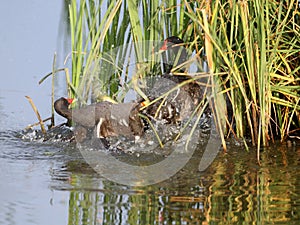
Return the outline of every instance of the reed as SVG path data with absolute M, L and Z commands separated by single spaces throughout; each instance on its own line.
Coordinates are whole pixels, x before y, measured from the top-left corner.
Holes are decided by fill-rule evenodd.
M 293 132 L 292 127 L 299 130 L 299 92 L 300 88 L 299 81 L 299 58 L 300 42 L 298 0 L 286 2 L 264 0 L 240 1 L 210 1 L 204 6 L 202 1 L 197 1 L 198 7 L 196 11 L 189 10 L 188 14 L 197 26 L 199 36 L 204 36 L 210 74 L 227 73 L 221 76 L 214 76 L 215 85 L 222 91 L 215 90 L 216 93 L 225 93 L 228 99 L 227 110 L 232 110 L 232 118 L 227 118 L 228 132 L 239 138 L 250 136 L 253 144 L 257 144 L 258 148 L 262 145 L 267 145 L 269 141 L 280 135 L 281 141 Z
M 91 92 L 95 101 L 103 95 L 108 95 L 116 100 L 118 95 L 120 80 L 123 75 L 125 82 L 129 81 L 128 74 L 124 73 L 132 63 L 137 64 L 137 70 L 144 68 L 143 73 L 138 76 L 144 76 L 149 73 L 155 61 L 153 51 L 153 40 L 161 40 L 170 35 L 189 36 L 193 30 L 189 28 L 188 17 L 185 15 L 184 4 L 177 5 L 177 1 L 160 2 L 152 0 L 146 1 L 135 1 L 131 0 L 125 1 L 94 1 L 82 0 L 78 3 L 76 0 L 72 0 L 69 7 L 72 50 L 72 84 L 75 89 L 72 95 L 82 98 L 83 102 L 88 101 Z M 132 50 L 132 46 L 137 57 L 133 60 L 128 60 L 128 56 Z M 103 65 L 110 65 L 102 69 Z M 118 50 L 113 49 L 119 46 Z M 102 93 L 97 93 L 100 89 Z
M 299 81 L 300 35 L 299 30 L 300 18 L 297 0 L 292 0 L 287 2 L 266 0 L 236 1 L 215 0 L 179 1 L 175 0 L 167 1 L 142 0 L 138 1 L 128 0 L 103 1 L 79 0 L 71 0 L 69 8 L 72 46 L 72 89 L 72 94 L 84 102 L 95 101 L 106 95 L 117 101 L 122 101 L 124 95 L 119 94 L 133 87 L 139 94 L 143 95 L 137 84 L 138 79 L 153 73 L 153 68 L 157 57 L 153 52 L 153 43 L 148 40 L 162 40 L 168 36 L 176 35 L 186 40 L 188 47 L 196 53 L 196 57 L 205 57 L 208 67 L 208 84 L 211 88 L 207 95 L 211 106 L 216 116 L 216 121 L 220 131 L 224 148 L 226 135 L 244 139 L 250 137 L 252 143 L 259 147 L 278 137 L 282 140 L 293 135 L 299 128 L 299 92 L 300 88 Z M 137 72 L 134 78 L 128 75 L 132 63 L 137 64 Z M 132 51 L 136 52 L 134 61 L 129 57 Z M 116 46 L 123 46 L 115 51 Z

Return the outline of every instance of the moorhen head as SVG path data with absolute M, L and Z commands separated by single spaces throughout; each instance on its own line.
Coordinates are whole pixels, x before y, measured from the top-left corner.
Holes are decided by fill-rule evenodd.
M 167 50 L 174 46 L 175 45 L 183 44 L 185 42 L 182 39 L 176 36 L 173 36 L 169 37 L 164 40 L 164 44 L 163 45 L 160 49 L 161 50 Z
M 71 99 L 62 97 L 60 98 L 54 102 L 54 108 L 57 113 L 63 117 L 69 120 L 71 120 L 72 114 L 71 109 L 69 109 L 70 104 L 73 102 L 73 99 Z
M 175 36 L 171 36 L 164 40 L 164 42 L 160 49 L 160 51 L 164 51 L 164 54 L 162 55 L 163 59 L 163 67 L 165 74 L 166 75 L 170 74 L 171 71 L 174 66 L 177 66 L 183 64 L 187 59 L 187 52 L 185 46 L 181 45 L 185 42 L 180 38 Z

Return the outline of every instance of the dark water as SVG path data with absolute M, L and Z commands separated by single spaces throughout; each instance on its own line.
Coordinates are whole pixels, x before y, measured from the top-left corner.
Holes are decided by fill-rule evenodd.
M 205 172 L 199 172 L 198 168 L 201 151 L 197 150 L 194 156 L 185 167 L 174 176 L 164 182 L 144 187 L 132 187 L 111 182 L 92 170 L 85 162 L 75 145 L 51 141 L 44 142 L 40 139 L 32 141 L 22 139 L 21 129 L 37 120 L 24 96 L 31 95 L 43 118 L 50 116 L 50 80 L 39 86 L 38 82 L 41 77 L 51 71 L 53 54 L 58 51 L 58 68 L 66 55 L 60 51 L 64 32 L 58 28 L 64 25 L 62 18 L 63 1 L 32 1 L 7 2 L 1 4 L 0 25 L 2 31 L 0 35 L 0 63 L 1 67 L 0 102 L 0 224 L 44 224 L 164 224 L 300 224 L 300 148 L 299 143 L 291 146 L 276 144 L 261 150 L 261 166 L 257 162 L 255 149 L 246 150 L 238 145 L 230 144 L 227 153 L 221 151 L 211 166 Z M 61 83 L 62 79 L 59 75 L 56 79 L 58 92 L 61 96 L 65 93 Z

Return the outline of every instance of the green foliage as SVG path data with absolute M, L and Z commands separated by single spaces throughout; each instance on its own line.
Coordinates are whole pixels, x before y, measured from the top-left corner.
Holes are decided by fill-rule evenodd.
M 115 100 L 120 101 L 120 89 L 127 90 L 129 85 L 135 87 L 137 92 L 143 95 L 136 85 L 137 79 L 151 73 L 155 60 L 151 57 L 157 57 L 153 52 L 154 46 L 151 40 L 162 40 L 169 36 L 176 35 L 184 39 L 191 50 L 195 50 L 197 57 L 205 54 L 209 70 L 209 83 L 211 87 L 208 97 L 212 96 L 211 106 L 216 116 L 216 120 L 222 136 L 233 134 L 237 138 L 243 138 L 250 137 L 253 144 L 262 145 L 267 145 L 269 140 L 279 136 L 282 140 L 288 136 L 292 136 L 294 131 L 299 130 L 299 96 L 299 89 L 300 35 L 299 31 L 300 17 L 297 0 L 287 1 L 256 0 L 244 1 L 231 0 L 189 1 L 120 0 L 108 1 L 77 0 L 72 0 L 69 8 L 72 45 L 72 95 L 86 102 L 90 99 L 94 101 L 101 100 L 101 96 L 108 95 Z M 137 71 L 135 77 L 130 77 L 129 66 L 132 62 L 129 56 L 133 48 L 136 55 Z M 137 62 L 144 62 L 146 57 L 149 62 L 145 65 Z M 107 63 L 112 66 L 103 68 L 103 63 Z M 116 46 L 125 46 L 115 51 Z M 119 84 L 122 77 L 123 83 Z
M 287 2 L 263 0 L 239 1 L 212 1 L 201 9 L 202 1 L 197 1 L 200 11 L 190 11 L 189 15 L 198 26 L 200 35 L 205 34 L 206 52 L 211 73 L 218 74 L 222 72 L 223 76 L 215 76 L 218 83 L 223 85 L 222 90 L 227 94 L 233 113 L 233 121 L 228 121 L 229 129 L 235 136 L 243 138 L 250 134 L 253 144 L 260 146 L 261 140 L 263 145 L 267 145 L 269 140 L 279 135 L 282 139 L 290 134 L 292 125 L 294 129 L 299 128 L 299 92 L 300 88 L 299 81 L 300 43 L 298 3 L 296 0 Z
M 176 6 L 176 1 L 168 1 L 164 2 L 152 1 L 135 1 L 131 0 L 125 1 L 95 1 L 81 0 L 79 4 L 76 0 L 72 0 L 69 7 L 72 48 L 72 86 L 74 87 L 72 95 L 80 98 L 84 102 L 88 101 L 91 94 L 94 101 L 107 94 L 116 99 L 118 94 L 121 76 L 125 77 L 125 81 L 128 81 L 128 74 L 124 74 L 131 63 L 143 62 L 147 58 L 149 62 L 148 66 L 144 66 L 137 69 L 143 69 L 143 73 L 138 76 L 143 76 L 148 73 L 154 62 L 153 57 L 158 57 L 153 54 L 153 43 L 148 41 L 160 40 L 170 35 L 178 35 L 181 33 L 190 34 L 184 31 L 189 24 L 185 22 L 188 18 L 184 13 L 184 5 L 180 5 Z M 133 45 L 136 56 L 135 61 L 127 59 Z M 177 28 L 182 30 L 178 33 Z

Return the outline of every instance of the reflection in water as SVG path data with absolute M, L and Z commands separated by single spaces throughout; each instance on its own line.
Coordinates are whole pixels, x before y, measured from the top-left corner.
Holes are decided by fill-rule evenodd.
M 83 161 L 76 149 L 61 143 L 52 143 L 24 140 L 14 133 L 36 119 L 29 117 L 33 114 L 23 95 L 28 95 L 38 100 L 39 110 L 45 110 L 45 116 L 49 115 L 50 86 L 52 82 L 45 82 L 42 87 L 35 86 L 40 78 L 51 69 L 52 56 L 55 48 L 56 33 L 61 1 L 18 1 L 17 5 L 12 1 L 2 1 L 2 24 L 5 31 L 1 33 L 1 65 L 3 77 L 0 94 L 0 224 L 115 224 L 248 224 L 298 224 L 300 219 L 300 176 L 299 172 L 300 154 L 299 145 L 291 148 L 273 146 L 262 153 L 261 167 L 257 166 L 254 148 L 249 154 L 243 149 L 238 149 L 234 146 L 229 147 L 228 153 L 221 153 L 212 165 L 205 172 L 198 173 L 199 157 L 195 156 L 188 165 L 172 178 L 162 183 L 141 188 L 122 186 L 106 180 L 87 166 Z M 64 59 L 67 54 L 61 52 L 60 56 Z M 64 76 L 57 76 L 57 79 L 64 79 Z M 57 85 L 58 90 L 64 88 Z M 68 3 L 63 6 L 67 9 Z M 63 34 L 62 29 L 58 34 Z M 2 90 L 14 90 L 9 92 Z
M 68 166 L 61 170 L 68 173 L 68 178 L 60 182 L 56 188 L 70 190 L 68 224 L 238 224 L 242 222 L 246 224 L 263 224 L 267 223 L 278 224 L 286 223 L 295 225 L 299 220 L 300 200 L 299 196 L 300 192 L 299 172 L 300 152 L 295 148 L 278 147 L 274 147 L 262 152 L 261 168 L 256 163 L 255 149 L 247 153 L 243 148 L 238 150 L 234 147 L 226 153 L 221 153 L 210 168 L 203 173 L 197 172 L 198 160 L 191 160 L 189 164 L 176 175 L 167 181 L 154 185 L 141 188 L 137 188 L 119 185 L 104 179 L 81 162 L 79 166 Z M 83 168 L 80 172 L 77 168 Z M 56 171 L 59 176 L 60 171 Z
M 250 149 L 248 154 L 244 149 L 233 146 L 225 153 L 221 152 L 211 166 L 204 172 L 198 172 L 198 167 L 202 151 L 196 151 L 194 156 L 184 168 L 168 180 L 157 184 L 145 187 L 131 187 L 117 184 L 105 179 L 86 164 L 74 146 L 53 142 L 24 141 L 14 132 L 0 132 L 0 167 L 1 171 L 0 196 L 2 203 L 0 213 L 0 224 L 20 224 L 19 221 L 33 221 L 37 224 L 55 224 L 49 220 L 49 215 L 55 215 L 56 224 L 182 224 L 240 224 L 242 220 L 246 224 L 298 224 L 300 205 L 300 176 L 299 172 L 300 154 L 299 145 L 289 148 L 285 146 L 274 146 L 262 151 L 261 167 L 257 165 L 256 160 L 255 149 Z M 124 154 L 125 158 L 133 155 Z

